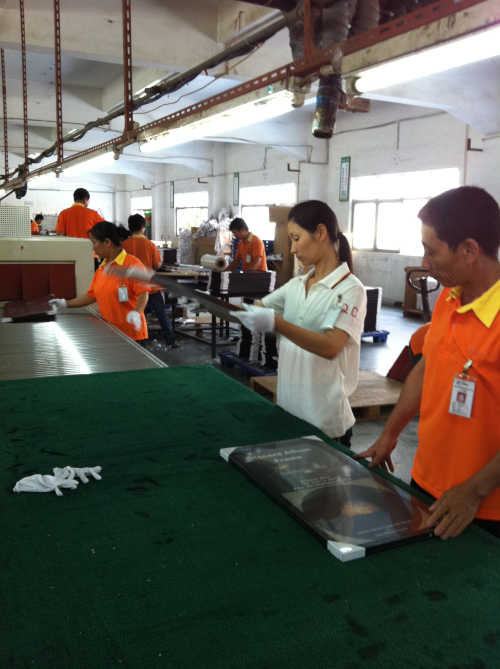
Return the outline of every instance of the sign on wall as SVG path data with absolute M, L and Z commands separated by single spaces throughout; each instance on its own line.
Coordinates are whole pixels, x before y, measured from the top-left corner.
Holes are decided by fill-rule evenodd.
M 339 201 L 349 201 L 350 173 L 351 156 L 346 156 L 341 158 L 340 163 L 339 190 Z
M 239 205 L 239 172 L 234 172 L 233 175 L 233 206 L 238 207 Z

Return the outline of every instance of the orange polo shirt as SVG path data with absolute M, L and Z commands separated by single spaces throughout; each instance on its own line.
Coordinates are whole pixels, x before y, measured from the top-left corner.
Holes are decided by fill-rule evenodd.
M 435 306 L 432 321 L 426 336 L 423 353 L 426 359 L 426 364 L 418 430 L 419 443 L 413 467 L 412 476 L 418 484 L 436 498 L 448 489 L 469 479 L 497 455 L 500 449 L 500 280 L 487 291 L 473 302 L 462 306 L 460 287 L 443 290 Z M 469 359 L 473 361 L 468 377 L 476 383 L 471 419 L 448 413 L 453 381 Z M 477 513 L 478 518 L 500 521 L 500 486 L 482 502 Z
M 98 212 L 87 207 L 80 203 L 74 203 L 72 206 L 64 210 L 59 214 L 56 226 L 56 232 L 61 233 L 66 236 L 71 237 L 83 238 L 88 239 L 88 232 L 96 223 L 104 220 Z
M 39 227 L 36 221 L 31 221 L 31 234 L 34 235 L 39 235 L 40 231 L 39 232 Z
M 141 234 L 134 234 L 123 242 L 122 243 L 122 247 L 129 253 L 138 258 L 148 268 L 153 269 L 157 269 L 162 263 L 161 257 L 158 249 L 154 243 Z M 150 292 L 153 293 L 159 292 L 163 289 L 159 287 L 155 288 L 150 288 Z
M 248 270 L 250 265 L 257 257 L 261 258 L 259 266 L 255 269 L 259 271 L 267 271 L 267 264 L 264 244 L 257 236 L 250 233 L 247 240 L 239 240 L 236 252 L 235 259 L 241 259 L 243 270 Z
M 414 332 L 410 340 L 410 347 L 413 355 L 417 355 L 422 354 L 424 346 L 426 335 L 431 323 L 426 323 Z
M 132 279 L 121 279 L 116 276 L 103 272 L 107 261 L 103 261 L 95 273 L 88 291 L 87 295 L 97 301 L 100 313 L 103 319 L 110 323 L 134 340 L 148 339 L 148 332 L 144 313 L 141 314 L 142 327 L 138 332 L 134 326 L 126 321 L 126 317 L 129 312 L 136 309 L 137 299 L 140 294 L 148 290 L 144 284 Z M 112 262 L 125 267 L 136 265 L 144 270 L 144 266 L 138 259 L 122 250 Z M 118 290 L 119 286 L 126 286 L 128 291 L 128 302 L 118 302 Z
M 126 251 L 139 259 L 148 269 L 157 269 L 162 263 L 161 257 L 158 249 L 154 243 L 141 234 L 134 234 L 123 242 L 122 241 L 122 246 Z

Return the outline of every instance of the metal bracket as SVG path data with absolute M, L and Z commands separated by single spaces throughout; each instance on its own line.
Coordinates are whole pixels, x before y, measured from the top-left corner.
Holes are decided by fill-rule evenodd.
M 299 165 L 299 169 L 295 169 L 290 167 L 290 163 L 287 163 L 287 171 L 290 172 L 300 173 L 300 167 Z
M 467 138 L 466 145 L 466 150 L 469 151 L 479 152 L 483 152 L 483 149 L 479 148 L 473 148 L 471 145 L 471 139 L 469 138 Z
M 202 184 L 209 184 L 209 182 L 208 181 L 204 181 L 199 177 L 198 176 L 197 183 Z

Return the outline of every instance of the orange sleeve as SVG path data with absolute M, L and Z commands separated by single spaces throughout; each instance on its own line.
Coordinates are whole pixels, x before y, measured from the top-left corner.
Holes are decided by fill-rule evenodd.
M 93 299 L 96 299 L 95 290 L 95 281 L 98 269 L 94 274 L 91 283 L 87 292 L 87 296 Z
M 263 242 L 258 238 L 254 237 L 252 241 L 252 252 L 251 254 L 253 259 L 257 257 L 265 257 L 265 248 Z
M 66 231 L 65 228 L 65 218 L 64 211 L 59 214 L 56 225 L 56 232 L 62 232 L 64 235 Z
M 153 266 L 156 267 L 161 266 L 162 262 L 161 256 L 159 251 L 157 247 L 152 242 L 153 260 Z
M 236 250 L 235 259 L 242 259 L 242 247 L 243 247 L 241 242 L 239 242 Z

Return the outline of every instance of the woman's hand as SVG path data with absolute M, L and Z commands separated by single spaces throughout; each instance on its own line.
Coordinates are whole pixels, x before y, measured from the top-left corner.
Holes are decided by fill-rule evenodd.
M 259 306 L 243 304 L 242 306 L 244 310 L 230 312 L 233 317 L 237 319 L 247 328 L 253 332 L 273 332 L 275 328 L 275 313 L 273 309 Z

